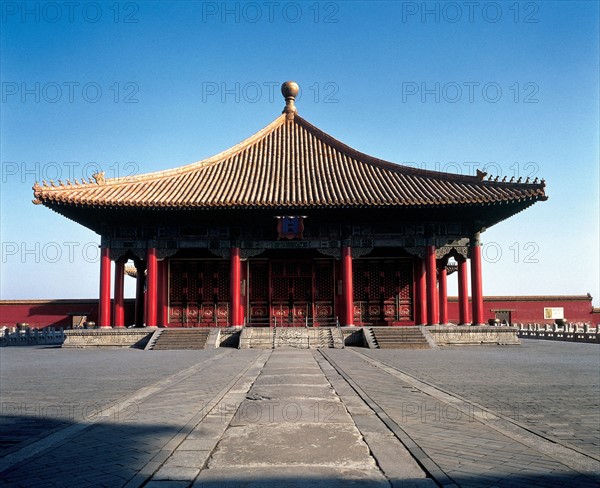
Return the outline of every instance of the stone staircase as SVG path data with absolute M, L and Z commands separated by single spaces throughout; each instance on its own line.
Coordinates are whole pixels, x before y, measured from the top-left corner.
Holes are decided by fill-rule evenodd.
M 419 327 L 403 327 L 367 327 L 363 330 L 365 334 L 371 334 L 372 342 L 372 347 L 383 349 L 430 349 L 431 347 L 423 333 Z
M 152 337 L 146 349 L 155 350 L 190 350 L 205 349 L 210 332 L 210 328 L 200 328 L 178 329 L 172 328 L 170 329 L 160 329 Z
M 318 328 L 317 331 L 316 344 L 310 344 L 311 349 L 314 347 L 319 348 L 334 348 L 335 346 L 332 331 L 330 328 Z
M 368 327 L 367 327 L 362 328 L 362 329 L 364 337 L 364 342 L 367 348 L 372 348 L 370 349 L 379 348 L 379 346 L 375 338 L 372 328 Z

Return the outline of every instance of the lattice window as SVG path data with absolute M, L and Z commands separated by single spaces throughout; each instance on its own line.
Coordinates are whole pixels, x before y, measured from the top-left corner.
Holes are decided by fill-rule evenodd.
M 229 263 L 225 261 L 199 261 L 187 260 L 185 261 L 171 261 L 170 289 L 170 301 L 174 303 L 185 302 L 195 303 L 221 301 L 229 301 L 229 285 L 230 281 L 229 272 Z
M 400 285 L 399 294 L 401 299 L 411 299 L 411 291 L 413 283 L 413 267 L 411 263 L 402 263 L 400 270 Z
M 182 302 L 183 288 L 182 266 L 176 262 L 172 262 L 170 270 L 170 302 Z
M 392 300 L 395 298 L 398 288 L 398 272 L 397 267 L 398 263 L 393 261 L 388 261 L 378 262 L 380 281 L 380 296 L 385 300 Z
M 217 284 L 218 288 L 217 292 L 218 300 L 221 301 L 228 301 L 230 297 L 230 290 L 229 292 L 230 284 L 230 274 L 229 263 L 225 262 L 218 262 L 216 271 L 217 275 Z
M 365 261 L 356 260 L 353 264 L 353 288 L 355 300 L 365 300 L 367 284 L 366 265 Z
M 293 296 L 295 300 L 308 301 L 308 302 L 312 301 L 312 279 L 309 277 L 301 277 L 293 279 L 292 285 L 293 287 Z
M 273 300 L 289 300 L 289 278 L 273 277 L 272 280 L 272 296 Z
M 383 321 L 387 322 L 401 320 L 410 320 L 412 316 L 412 283 L 413 279 L 411 263 L 403 260 L 395 259 L 361 259 L 353 262 L 353 275 L 355 310 L 355 319 L 368 323 L 377 323 Z
M 332 298 L 334 294 L 334 287 L 333 266 L 333 262 L 317 262 L 315 265 L 315 300 L 328 300 Z
M 265 262 L 254 262 L 250 261 L 250 278 L 249 282 L 250 290 L 250 300 L 267 301 L 269 293 L 269 287 L 268 264 Z
M 308 261 L 303 261 L 305 262 L 299 262 L 298 265 L 298 274 L 301 276 L 311 276 L 312 272 L 312 263 Z
M 273 276 L 281 276 L 285 274 L 285 269 L 284 262 L 278 261 L 273 261 L 271 265 L 271 271 Z
M 202 284 L 202 298 L 204 303 L 213 303 L 219 300 L 218 293 L 218 278 L 216 274 L 218 271 L 216 267 L 216 263 L 212 261 L 200 261 L 201 268 Z
M 198 298 L 198 277 L 199 271 L 197 263 L 192 261 L 186 271 L 187 277 L 187 300 L 192 303 L 196 303 Z M 194 316 L 197 317 L 197 314 Z

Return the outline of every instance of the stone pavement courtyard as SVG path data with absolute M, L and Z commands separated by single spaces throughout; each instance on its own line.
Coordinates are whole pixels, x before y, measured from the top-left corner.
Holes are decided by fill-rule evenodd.
M 4 486 L 210 487 L 445 486 L 477 487 L 556 486 L 592 487 L 600 485 L 600 348 L 593 344 L 524 340 L 521 346 L 448 347 L 436 350 L 371 350 L 359 348 L 307 350 L 291 349 L 261 350 L 142 351 L 132 349 L 92 350 L 31 347 L 0 348 L 0 386 L 2 417 L 0 424 L 0 483 Z

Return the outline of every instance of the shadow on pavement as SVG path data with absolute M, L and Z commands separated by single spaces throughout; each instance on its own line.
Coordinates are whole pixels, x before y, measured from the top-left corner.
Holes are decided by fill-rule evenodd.
M 160 451 L 183 428 L 183 422 L 177 423 L 177 418 L 165 425 L 138 423 L 133 417 L 105 423 L 99 422 L 86 427 L 72 435 L 52 443 L 67 428 L 75 428 L 78 424 L 74 422 L 51 418 L 5 415 L 0 425 L 4 443 L 3 457 L 0 461 L 0 484 L 9 487 L 55 486 L 72 487 L 102 486 L 109 487 L 122 487 L 153 459 L 159 462 L 141 478 L 136 486 L 142 485 L 166 458 L 166 453 Z M 323 474 L 309 466 L 292 468 L 283 466 L 277 475 L 262 475 L 260 469 L 234 470 L 211 474 L 211 470 L 205 470 L 196 482 L 192 483 L 193 476 L 178 481 L 176 474 L 171 481 L 151 481 L 145 485 L 149 488 L 160 486 L 166 487 L 227 488 L 362 487 L 368 488 L 385 486 L 404 487 L 436 486 L 429 480 L 391 480 L 391 485 L 380 480 L 339 478 L 334 475 Z M 562 487 L 566 486 L 595 487 L 599 484 L 584 476 L 573 478 L 551 473 L 533 473 L 524 466 L 522 475 L 516 474 L 503 478 L 495 477 L 493 472 L 479 473 L 452 473 L 452 479 L 459 487 Z M 21 453 L 20 449 L 30 449 L 36 446 L 36 442 L 43 444 L 45 448 L 32 456 L 15 463 L 15 457 Z M 26 434 L 28 427 L 32 429 L 28 439 Z

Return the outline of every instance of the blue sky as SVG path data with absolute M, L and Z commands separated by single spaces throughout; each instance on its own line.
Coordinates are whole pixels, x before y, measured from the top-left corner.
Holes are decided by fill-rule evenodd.
M 1 298 L 92 298 L 98 295 L 97 235 L 45 208 L 32 205 L 31 187 L 36 180 L 89 177 L 100 166 L 110 178 L 186 165 L 214 154 L 248 137 L 277 117 L 284 105 L 279 90 L 280 83 L 291 78 L 301 84 L 302 96 L 297 103 L 299 113 L 318 127 L 359 150 L 390 161 L 427 168 L 474 173 L 476 167 L 501 176 L 528 176 L 546 178 L 549 199 L 484 232 L 484 295 L 543 294 L 593 294 L 596 307 L 599 303 L 599 2 L 371 2 L 12 2 L 2 2 L 1 37 L 1 237 L 2 249 Z M 127 295 L 133 296 L 132 280 L 127 281 Z

